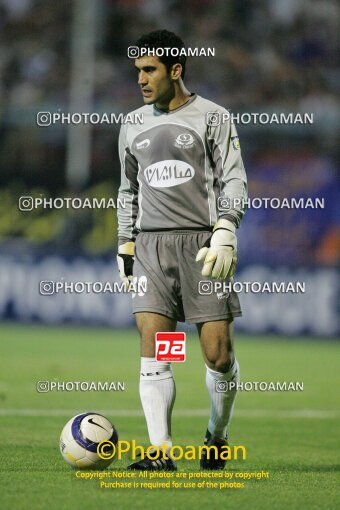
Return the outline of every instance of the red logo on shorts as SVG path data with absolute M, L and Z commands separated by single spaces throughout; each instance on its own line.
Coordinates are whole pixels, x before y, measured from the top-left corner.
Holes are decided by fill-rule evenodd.
M 186 355 L 185 346 L 186 332 L 157 332 L 155 337 L 156 355 L 156 360 L 159 361 L 184 362 Z

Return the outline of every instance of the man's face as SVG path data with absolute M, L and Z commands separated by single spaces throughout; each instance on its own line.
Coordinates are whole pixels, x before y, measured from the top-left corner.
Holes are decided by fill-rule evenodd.
M 170 78 L 165 65 L 160 61 L 158 57 L 152 56 L 145 56 L 135 60 L 135 66 L 138 70 L 138 83 L 141 88 L 142 93 L 145 104 L 152 104 L 156 103 L 160 106 L 167 106 L 167 105 L 173 96 L 174 92 L 174 83 Z

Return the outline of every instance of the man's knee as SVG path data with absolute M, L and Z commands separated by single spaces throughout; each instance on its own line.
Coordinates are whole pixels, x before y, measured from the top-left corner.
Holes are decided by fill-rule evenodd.
M 232 322 L 224 321 L 216 321 L 216 322 L 199 325 L 198 330 L 199 331 L 202 348 L 206 363 L 211 369 L 221 373 L 227 373 L 233 364 L 235 359 L 234 355 L 232 338 L 233 334 L 233 326 Z
M 208 362 L 208 366 L 213 370 L 221 373 L 225 373 L 229 371 L 234 362 L 234 356 L 233 352 L 226 352 L 214 354 L 210 353 L 206 354 L 206 358 Z
M 146 312 L 140 312 L 135 314 L 136 322 L 140 334 L 141 344 L 141 357 L 155 357 L 155 336 L 157 332 L 162 331 L 174 331 L 176 328 L 176 321 L 169 318 L 156 313 Z

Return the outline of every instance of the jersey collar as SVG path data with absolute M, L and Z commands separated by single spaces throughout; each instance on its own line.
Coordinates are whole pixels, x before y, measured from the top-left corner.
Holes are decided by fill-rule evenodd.
M 162 114 L 166 115 L 170 115 L 177 112 L 182 109 L 186 108 L 188 106 L 197 98 L 197 94 L 196 93 L 192 93 L 189 100 L 187 102 L 180 106 L 170 111 L 166 111 L 158 109 L 155 104 L 154 106 L 153 104 L 154 111 L 157 115 L 161 115 Z

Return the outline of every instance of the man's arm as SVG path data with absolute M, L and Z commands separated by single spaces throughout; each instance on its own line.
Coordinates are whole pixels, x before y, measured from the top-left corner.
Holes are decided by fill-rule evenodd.
M 118 199 L 122 200 L 125 205 L 125 208 L 118 208 L 117 212 L 118 218 L 118 232 L 119 246 L 127 242 L 132 241 L 134 242 L 136 235 L 135 225 L 138 212 L 138 189 L 139 187 L 137 178 L 138 170 L 138 163 L 134 156 L 131 153 L 128 146 L 126 136 L 127 125 L 123 125 L 120 131 L 119 140 L 119 154 L 121 169 L 121 181 L 118 193 Z
M 119 139 L 119 153 L 121 168 L 121 182 L 117 198 L 125 204 L 125 208 L 118 208 L 117 217 L 118 215 L 118 251 L 117 260 L 120 276 L 123 282 L 127 284 L 131 283 L 133 272 L 134 250 L 134 243 L 136 235 L 135 225 L 138 211 L 138 182 L 137 178 L 138 168 L 138 162 L 131 153 L 127 144 L 126 133 L 127 126 L 123 125 L 120 132 Z
M 212 126 L 208 126 L 207 135 L 211 150 L 210 156 L 212 161 L 214 174 L 219 184 L 219 194 L 216 205 L 217 221 L 214 226 L 212 235 L 197 254 L 196 261 L 203 263 L 202 276 L 225 279 L 234 275 L 237 258 L 237 242 L 235 231 L 239 225 L 246 209 L 247 187 L 246 176 L 240 152 L 240 146 L 235 126 L 229 122 Z
M 238 228 L 246 210 L 247 190 L 247 180 L 241 154 L 240 144 L 235 125 L 229 121 L 213 126 L 208 126 L 208 138 L 211 149 L 211 156 L 220 187 L 219 197 L 217 203 L 217 217 L 231 220 Z

